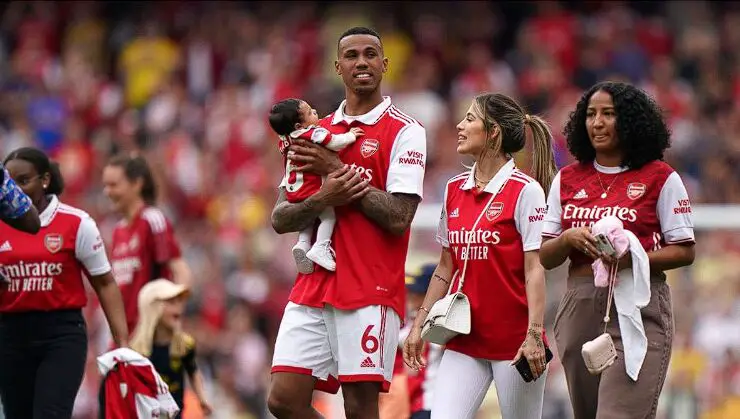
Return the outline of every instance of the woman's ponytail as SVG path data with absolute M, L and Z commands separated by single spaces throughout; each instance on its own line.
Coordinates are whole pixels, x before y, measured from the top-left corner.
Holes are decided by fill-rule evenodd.
M 541 117 L 534 115 L 525 115 L 525 125 L 529 125 L 532 134 L 533 142 L 533 155 L 531 169 L 531 174 L 541 185 L 547 195 L 557 171 L 552 143 L 552 133 L 547 123 Z

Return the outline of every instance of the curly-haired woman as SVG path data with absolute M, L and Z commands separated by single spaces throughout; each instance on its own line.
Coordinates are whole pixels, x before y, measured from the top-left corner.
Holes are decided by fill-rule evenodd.
M 551 269 L 570 259 L 568 285 L 555 320 L 555 337 L 565 372 L 576 419 L 654 418 L 670 358 L 673 335 L 673 320 L 669 288 L 665 281 L 665 271 L 689 265 L 694 261 L 694 236 L 690 202 L 681 178 L 662 158 L 670 142 L 670 134 L 659 108 L 647 94 L 635 87 L 625 83 L 605 82 L 594 86 L 581 97 L 564 130 L 569 148 L 577 162 L 562 169 L 554 179 L 548 198 L 548 211 L 543 228 L 544 240 L 539 254 L 544 268 Z M 618 263 L 598 251 L 591 228 L 595 222 L 608 215 L 616 216 L 639 240 L 647 255 L 650 274 L 650 297 L 648 305 L 640 312 L 648 349 L 638 349 L 624 344 L 616 309 L 612 308 L 607 330 L 614 340 L 618 355 L 616 362 L 599 376 L 591 375 L 586 368 L 581 352 L 582 345 L 602 332 L 608 288 L 595 288 L 592 264 L 597 258 L 609 263 Z M 618 261 L 619 270 L 632 267 L 631 251 Z M 630 365 L 630 358 L 636 349 L 642 362 Z

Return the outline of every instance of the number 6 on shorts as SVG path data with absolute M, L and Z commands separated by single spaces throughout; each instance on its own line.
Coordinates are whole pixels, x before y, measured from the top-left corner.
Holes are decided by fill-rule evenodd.
M 338 363 L 339 382 L 381 382 L 383 391 L 388 390 L 392 378 L 395 356 L 397 349 L 400 326 L 400 318 L 393 310 L 387 307 L 375 305 L 361 308 L 357 310 L 339 310 L 334 308 L 334 324 L 336 356 Z

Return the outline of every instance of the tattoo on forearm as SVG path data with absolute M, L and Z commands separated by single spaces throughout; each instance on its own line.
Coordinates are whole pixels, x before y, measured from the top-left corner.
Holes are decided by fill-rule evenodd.
M 540 329 L 544 328 L 544 326 L 543 324 L 535 323 L 530 323 L 529 326 L 529 328 L 540 328 Z
M 448 285 L 450 284 L 449 280 L 446 279 L 435 273 L 433 276 L 433 278 L 435 278 L 447 284 Z
M 399 235 L 404 233 L 409 227 L 416 211 L 420 199 L 417 195 L 401 194 L 392 194 L 378 189 L 372 188 L 360 202 L 360 208 L 365 215 L 387 231 Z
M 543 347 L 544 345 L 542 338 L 542 332 L 530 327 L 528 331 L 529 336 L 536 342 L 537 347 Z
M 310 200 L 306 200 L 300 203 L 288 203 L 285 192 L 281 187 L 279 194 L 278 199 L 272 212 L 271 219 L 273 227 L 278 234 L 300 231 L 310 226 L 320 214 L 321 210 L 312 205 Z

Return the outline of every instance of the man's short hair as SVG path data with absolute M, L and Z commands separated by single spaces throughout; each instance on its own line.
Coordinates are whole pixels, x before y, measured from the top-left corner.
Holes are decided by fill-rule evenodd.
M 365 27 L 361 27 L 353 27 L 347 30 L 340 35 L 337 46 L 338 48 L 341 40 L 348 36 L 355 35 L 368 35 L 376 37 L 378 39 L 382 47 L 382 42 L 380 34 L 374 30 L 370 28 Z

